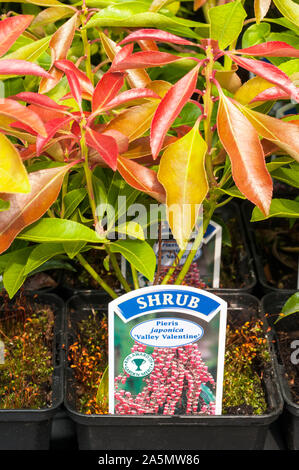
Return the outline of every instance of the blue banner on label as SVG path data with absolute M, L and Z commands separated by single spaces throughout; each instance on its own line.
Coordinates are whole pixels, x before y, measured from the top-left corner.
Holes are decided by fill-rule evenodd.
M 220 305 L 219 301 L 209 297 L 205 294 L 202 294 L 199 290 L 195 289 L 191 291 L 183 288 L 177 289 L 170 289 L 164 288 L 163 291 L 155 289 L 153 286 L 149 291 L 141 295 L 118 302 L 117 307 L 125 321 L 145 313 L 146 312 L 154 312 L 166 310 L 186 311 L 196 312 L 206 316 L 208 316 L 216 312 Z

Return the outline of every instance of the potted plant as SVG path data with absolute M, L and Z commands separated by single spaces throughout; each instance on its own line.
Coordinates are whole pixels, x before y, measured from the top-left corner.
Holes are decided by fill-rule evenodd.
M 51 428 L 54 416 L 63 401 L 63 372 L 62 333 L 64 305 L 60 298 L 52 294 L 38 294 L 21 293 L 13 301 L 9 301 L 8 296 L 2 290 L 1 298 L 0 323 L 1 327 L 0 340 L 1 356 L 0 367 L 1 371 L 0 386 L 1 403 L 0 416 L 0 449 L 5 450 L 47 450 L 50 446 Z
M 262 298 L 262 312 L 267 318 L 272 328 L 273 339 L 275 346 L 277 356 L 276 361 L 276 366 L 280 385 L 283 395 L 285 406 L 282 418 L 283 434 L 289 449 L 298 450 L 299 446 L 298 422 L 299 414 L 298 385 L 298 291 L 294 292 L 290 291 L 285 293 L 279 292 L 268 294 Z

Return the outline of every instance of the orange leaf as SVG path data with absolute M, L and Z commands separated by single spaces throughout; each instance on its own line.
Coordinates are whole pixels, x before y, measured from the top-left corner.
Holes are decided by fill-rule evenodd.
M 299 126 L 296 124 L 291 122 L 287 122 L 252 110 L 238 104 L 240 110 L 244 114 L 254 127 L 259 135 L 268 140 L 274 143 L 288 154 L 298 161 L 299 161 Z
M 0 253 L 4 252 L 11 244 L 17 235 L 26 227 L 39 219 L 55 201 L 58 196 L 65 174 L 74 164 L 46 169 L 29 174 L 29 180 L 31 187 L 31 192 L 27 194 L 0 194 L 1 199 L 10 202 L 10 209 L 1 213 L 0 226 Z
M 148 194 L 160 202 L 165 203 L 165 191 L 163 187 L 159 182 L 155 171 L 145 167 L 129 159 L 118 156 L 118 164 L 117 168 L 119 172 L 128 184 L 140 191 L 144 192 Z
M 271 177 L 266 167 L 264 154 L 257 131 L 236 106 L 220 91 L 220 99 L 217 117 L 217 125 L 219 137 L 224 147 L 230 158 L 232 169 L 232 175 L 238 189 L 251 201 L 260 208 L 264 214 L 268 214 L 270 207 L 272 196 L 273 186 Z
M 58 29 L 53 35 L 49 43 L 51 50 L 52 64 L 49 72 L 52 78 L 53 79 L 47 79 L 43 78 L 41 81 L 39 91 L 41 93 L 46 93 L 50 91 L 60 80 L 63 76 L 63 72 L 59 70 L 54 66 L 54 62 L 60 60 L 66 59 L 67 55 L 72 43 L 77 25 L 78 17 L 77 13 L 73 16 Z

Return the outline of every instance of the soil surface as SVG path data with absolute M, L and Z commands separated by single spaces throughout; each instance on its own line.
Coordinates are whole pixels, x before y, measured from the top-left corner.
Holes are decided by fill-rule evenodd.
M 51 405 L 52 397 L 53 351 L 54 321 L 54 313 L 48 305 L 38 305 L 22 295 L 13 302 L 9 301 L 6 296 L 1 295 L 0 302 L 0 339 L 4 345 L 4 364 L 0 364 L 0 409 L 37 409 L 46 407 Z

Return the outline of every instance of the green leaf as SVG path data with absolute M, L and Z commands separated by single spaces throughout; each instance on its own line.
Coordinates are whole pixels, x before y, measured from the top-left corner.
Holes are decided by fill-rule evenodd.
M 274 159 L 270 162 L 266 164 L 267 168 L 270 173 L 273 171 L 294 161 L 295 160 L 291 157 L 285 156 L 281 157 L 278 157 Z
M 217 223 L 222 227 L 222 245 L 232 247 L 232 244 L 231 237 L 229 229 L 227 225 L 223 220 L 222 218 L 217 216 L 218 215 L 213 214 L 212 220 Z
M 293 31 L 297 34 L 299 33 L 299 29 L 298 26 L 297 26 L 286 18 L 282 17 L 280 18 L 275 18 L 277 19 L 269 18 L 264 18 L 263 22 L 264 21 L 266 21 L 271 23 L 280 25 L 288 29 Z
M 131 240 L 128 239 L 124 240 L 119 240 L 110 244 L 109 247 L 112 253 L 121 253 L 128 261 L 132 265 L 151 282 L 153 281 L 156 267 L 156 256 L 153 250 L 147 242 L 139 240 Z
M 219 188 L 217 189 L 221 192 L 230 196 L 235 197 L 242 199 L 246 199 L 246 198 L 239 190 L 236 186 L 234 186 L 232 187 L 227 189 Z
M 10 207 L 10 203 L 9 201 L 5 201 L 1 199 L 0 200 L 0 212 L 8 210 Z
M 124 234 L 127 236 L 135 238 L 140 240 L 144 240 L 145 239 L 144 234 L 144 232 L 142 228 L 138 223 L 131 221 L 128 222 L 120 225 L 119 225 L 110 231 L 114 232 L 114 230 L 119 233 Z M 109 234 L 110 232 L 108 233 L 108 237 L 109 239 Z
M 299 5 L 293 1 L 291 0 L 273 0 L 275 5 L 278 9 L 283 15 L 286 18 L 297 26 L 299 26 Z
M 78 206 L 83 201 L 87 194 L 87 192 L 85 188 L 79 188 L 68 192 L 65 196 L 64 199 L 65 210 L 64 217 L 66 219 L 70 217 Z
M 287 316 L 291 315 L 295 313 L 299 312 L 299 291 L 289 297 L 287 301 L 285 303 L 282 309 L 282 313 L 279 317 L 275 322 L 276 323 Z
M 93 243 L 101 243 L 105 242 L 105 239 L 100 238 L 95 231 L 79 223 L 70 220 L 54 218 L 43 218 L 28 227 L 19 234 L 18 238 L 39 243 L 46 242 L 66 242 L 83 241 Z
M 97 391 L 96 400 L 97 403 L 100 407 L 102 412 L 107 411 L 108 413 L 108 409 L 109 401 L 108 403 L 109 397 L 109 375 L 108 366 L 107 366 L 103 374 Z
M 247 15 L 240 1 L 235 1 L 226 4 L 211 8 L 209 11 L 209 15 L 211 32 L 211 38 L 217 40 L 218 40 L 220 49 L 224 49 L 236 40 L 242 30 L 244 21 Z
M 289 60 L 281 64 L 280 64 L 278 68 L 284 72 L 289 76 L 294 75 L 292 74 L 298 73 L 299 69 L 299 59 L 291 59 L 293 60 Z M 291 119 L 291 116 L 290 117 Z
M 267 41 L 267 36 L 270 34 L 271 30 L 270 25 L 267 23 L 261 23 L 259 24 L 254 24 L 249 27 L 244 33 L 242 39 L 242 48 L 247 48 L 254 45 L 262 43 Z
M 63 246 L 65 251 L 69 257 L 69 258 L 73 259 L 76 255 L 82 251 L 82 249 L 86 246 L 86 242 L 82 242 L 78 241 L 80 242 L 69 242 L 63 243 Z
M 76 269 L 69 263 L 63 259 L 50 259 L 29 274 L 28 277 L 34 275 L 38 273 L 47 271 L 52 270 L 61 269 L 76 272 Z
M 187 103 L 182 110 L 179 116 L 174 122 L 172 126 L 173 127 L 179 127 L 183 125 L 193 127 L 194 125 L 201 113 L 201 111 L 198 106 L 192 103 Z
M 271 176 L 278 180 L 296 188 L 299 188 L 299 179 L 297 171 L 292 168 L 279 168 L 271 173 Z M 298 163 L 297 164 L 299 167 Z
M 97 209 L 97 215 L 100 221 L 102 219 L 104 215 L 107 208 L 107 192 L 104 184 L 100 178 L 98 178 L 93 172 L 92 176 L 92 180 L 95 199 L 95 201 Z
M 203 27 L 208 29 L 208 25 L 201 23 L 174 16 L 167 10 L 162 10 L 158 13 L 150 12 L 148 11 L 149 5 L 143 2 L 124 2 L 126 3 L 111 5 L 97 13 L 90 19 L 86 26 L 87 28 L 94 27 L 102 27 L 106 26 L 117 27 L 131 27 L 136 28 L 140 27 L 145 28 L 151 27 L 166 30 L 181 35 L 196 38 L 199 36 L 189 28 Z
M 271 203 L 269 214 L 268 216 L 264 216 L 264 215 L 256 206 L 252 213 L 251 222 L 254 222 L 267 219 L 271 217 L 294 218 L 299 218 L 299 202 L 291 200 L 285 199 L 273 199 Z
M 24 273 L 26 275 L 35 270 L 42 265 L 47 261 L 55 256 L 66 253 L 62 243 L 52 243 L 50 244 L 44 243 L 34 247 L 28 258 Z
M 122 218 L 126 213 L 129 206 L 134 203 L 138 196 L 140 192 L 135 189 L 127 184 L 118 172 L 116 172 L 113 177 L 108 191 L 107 200 L 107 221 L 108 231 L 112 229 L 116 224 L 116 222 Z
M 24 282 L 26 278 L 25 268 L 29 257 L 34 247 L 26 247 L 26 248 L 12 252 L 10 255 L 9 262 L 3 274 L 3 283 L 6 290 L 10 298 L 14 296 L 20 288 Z

